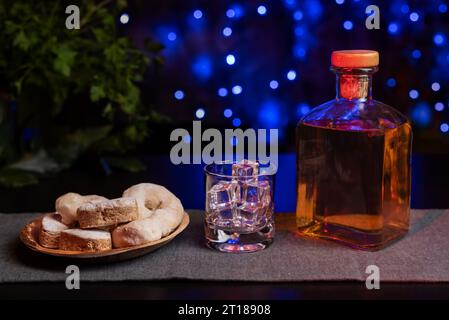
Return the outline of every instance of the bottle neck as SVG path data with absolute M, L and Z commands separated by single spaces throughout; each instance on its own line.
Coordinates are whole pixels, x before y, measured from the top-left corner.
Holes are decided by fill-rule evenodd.
M 331 68 L 336 74 L 336 99 L 339 100 L 346 99 L 344 100 L 359 101 L 361 102 L 372 99 L 372 75 L 378 68 Z

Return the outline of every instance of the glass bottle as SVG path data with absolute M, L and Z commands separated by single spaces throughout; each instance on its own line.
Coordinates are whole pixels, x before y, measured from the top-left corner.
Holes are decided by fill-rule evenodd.
M 337 85 L 337 94 L 336 98 L 313 109 L 299 121 L 297 128 L 297 194 L 296 221 L 299 232 L 302 236 L 334 240 L 358 249 L 377 250 L 406 234 L 409 229 L 412 131 L 408 119 L 395 109 L 372 98 L 372 74 L 377 71 L 379 58 L 378 52 L 366 50 L 344 50 L 332 52 L 332 71 L 336 73 Z

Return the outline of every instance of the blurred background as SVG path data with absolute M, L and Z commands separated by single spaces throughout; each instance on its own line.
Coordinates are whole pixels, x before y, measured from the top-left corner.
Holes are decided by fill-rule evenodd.
M 170 0 L 156 6 L 152 2 L 134 1 L 123 16 L 121 30 L 140 43 L 145 35 L 156 39 L 166 47 L 161 53 L 165 62 L 164 68 L 157 78 L 149 78 L 142 97 L 156 104 L 159 110 L 179 123 L 187 123 L 200 118 L 205 124 L 217 127 L 238 127 L 279 128 L 283 150 L 293 150 L 294 142 L 293 129 L 299 118 L 312 108 L 335 97 L 335 77 L 329 70 L 331 51 L 342 49 L 377 49 L 381 56 L 380 70 L 374 77 L 374 98 L 393 106 L 410 117 L 415 129 L 415 152 L 449 152 L 448 122 L 449 48 L 448 38 L 449 16 L 447 3 L 441 0 L 419 1 L 394 0 L 390 1 L 319 0 L 231 1 L 182 1 Z M 381 15 L 381 30 L 367 30 L 365 26 L 366 7 L 371 4 L 378 5 Z
M 180 127 L 192 131 L 192 120 L 201 120 L 204 128 L 279 128 L 281 157 L 277 188 L 278 211 L 294 210 L 295 126 L 298 120 L 310 109 L 335 97 L 335 77 L 329 69 L 331 51 L 345 49 L 372 49 L 380 52 L 380 70 L 374 77 L 373 98 L 395 107 L 411 119 L 414 131 L 413 190 L 412 202 L 414 207 L 449 206 L 443 198 L 448 186 L 449 121 L 449 2 L 441 0 L 418 1 L 408 0 L 376 1 L 354 0 L 224 0 L 210 1 L 190 0 L 140 1 L 136 0 L 70 1 L 4 1 L 0 2 L 0 204 L 0 211 L 51 211 L 53 199 L 64 192 L 101 193 L 113 197 L 130 184 L 142 181 L 151 181 L 166 185 L 179 195 L 187 207 L 203 207 L 202 166 L 172 166 L 167 156 L 173 144 L 169 141 L 170 131 Z M 67 4 L 77 4 L 80 8 L 81 30 L 65 29 L 65 9 Z M 380 30 L 367 30 L 365 8 L 373 3 L 380 8 Z M 188 177 L 195 188 L 188 188 L 179 181 Z

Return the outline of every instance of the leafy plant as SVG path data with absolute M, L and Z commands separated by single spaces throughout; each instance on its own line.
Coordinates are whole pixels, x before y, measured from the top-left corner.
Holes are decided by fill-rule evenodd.
M 110 165 L 135 171 L 143 168 L 135 159 L 127 159 L 126 154 L 147 137 L 149 122 L 160 118 L 149 106 L 143 106 L 140 100 L 140 92 L 137 83 L 143 79 L 144 72 L 150 63 L 160 63 L 159 51 L 163 48 L 157 43 L 146 40 L 147 53 L 142 52 L 126 37 L 119 35 L 116 27 L 118 14 L 128 5 L 125 0 L 79 1 L 80 15 L 80 30 L 68 30 L 65 26 L 66 14 L 64 1 L 0 0 L 0 185 L 19 186 L 37 182 L 40 175 L 68 168 L 81 156 L 88 154 L 102 160 L 110 158 Z

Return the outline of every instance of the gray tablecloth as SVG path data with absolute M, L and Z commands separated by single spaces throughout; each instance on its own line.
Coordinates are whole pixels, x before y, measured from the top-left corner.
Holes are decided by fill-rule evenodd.
M 223 280 L 230 281 L 299 281 L 356 280 L 365 281 L 366 277 L 365 269 L 368 265 L 375 264 L 380 268 L 380 281 L 405 281 L 426 282 L 449 281 L 449 210 L 413 210 L 410 233 L 403 239 L 380 252 L 367 252 L 357 251 L 330 242 L 306 240 L 297 237 L 289 230 L 278 230 L 273 244 L 266 250 L 251 254 L 226 254 L 214 251 L 202 246 L 202 211 L 190 210 L 191 224 L 182 234 L 169 244 L 150 254 L 128 261 L 99 265 L 79 265 L 82 281 L 162 280 L 167 279 Z M 0 283 L 52 281 L 65 281 L 65 270 L 67 263 L 55 258 L 44 256 L 33 252 L 23 246 L 18 239 L 19 230 L 36 214 L 0 214 Z

